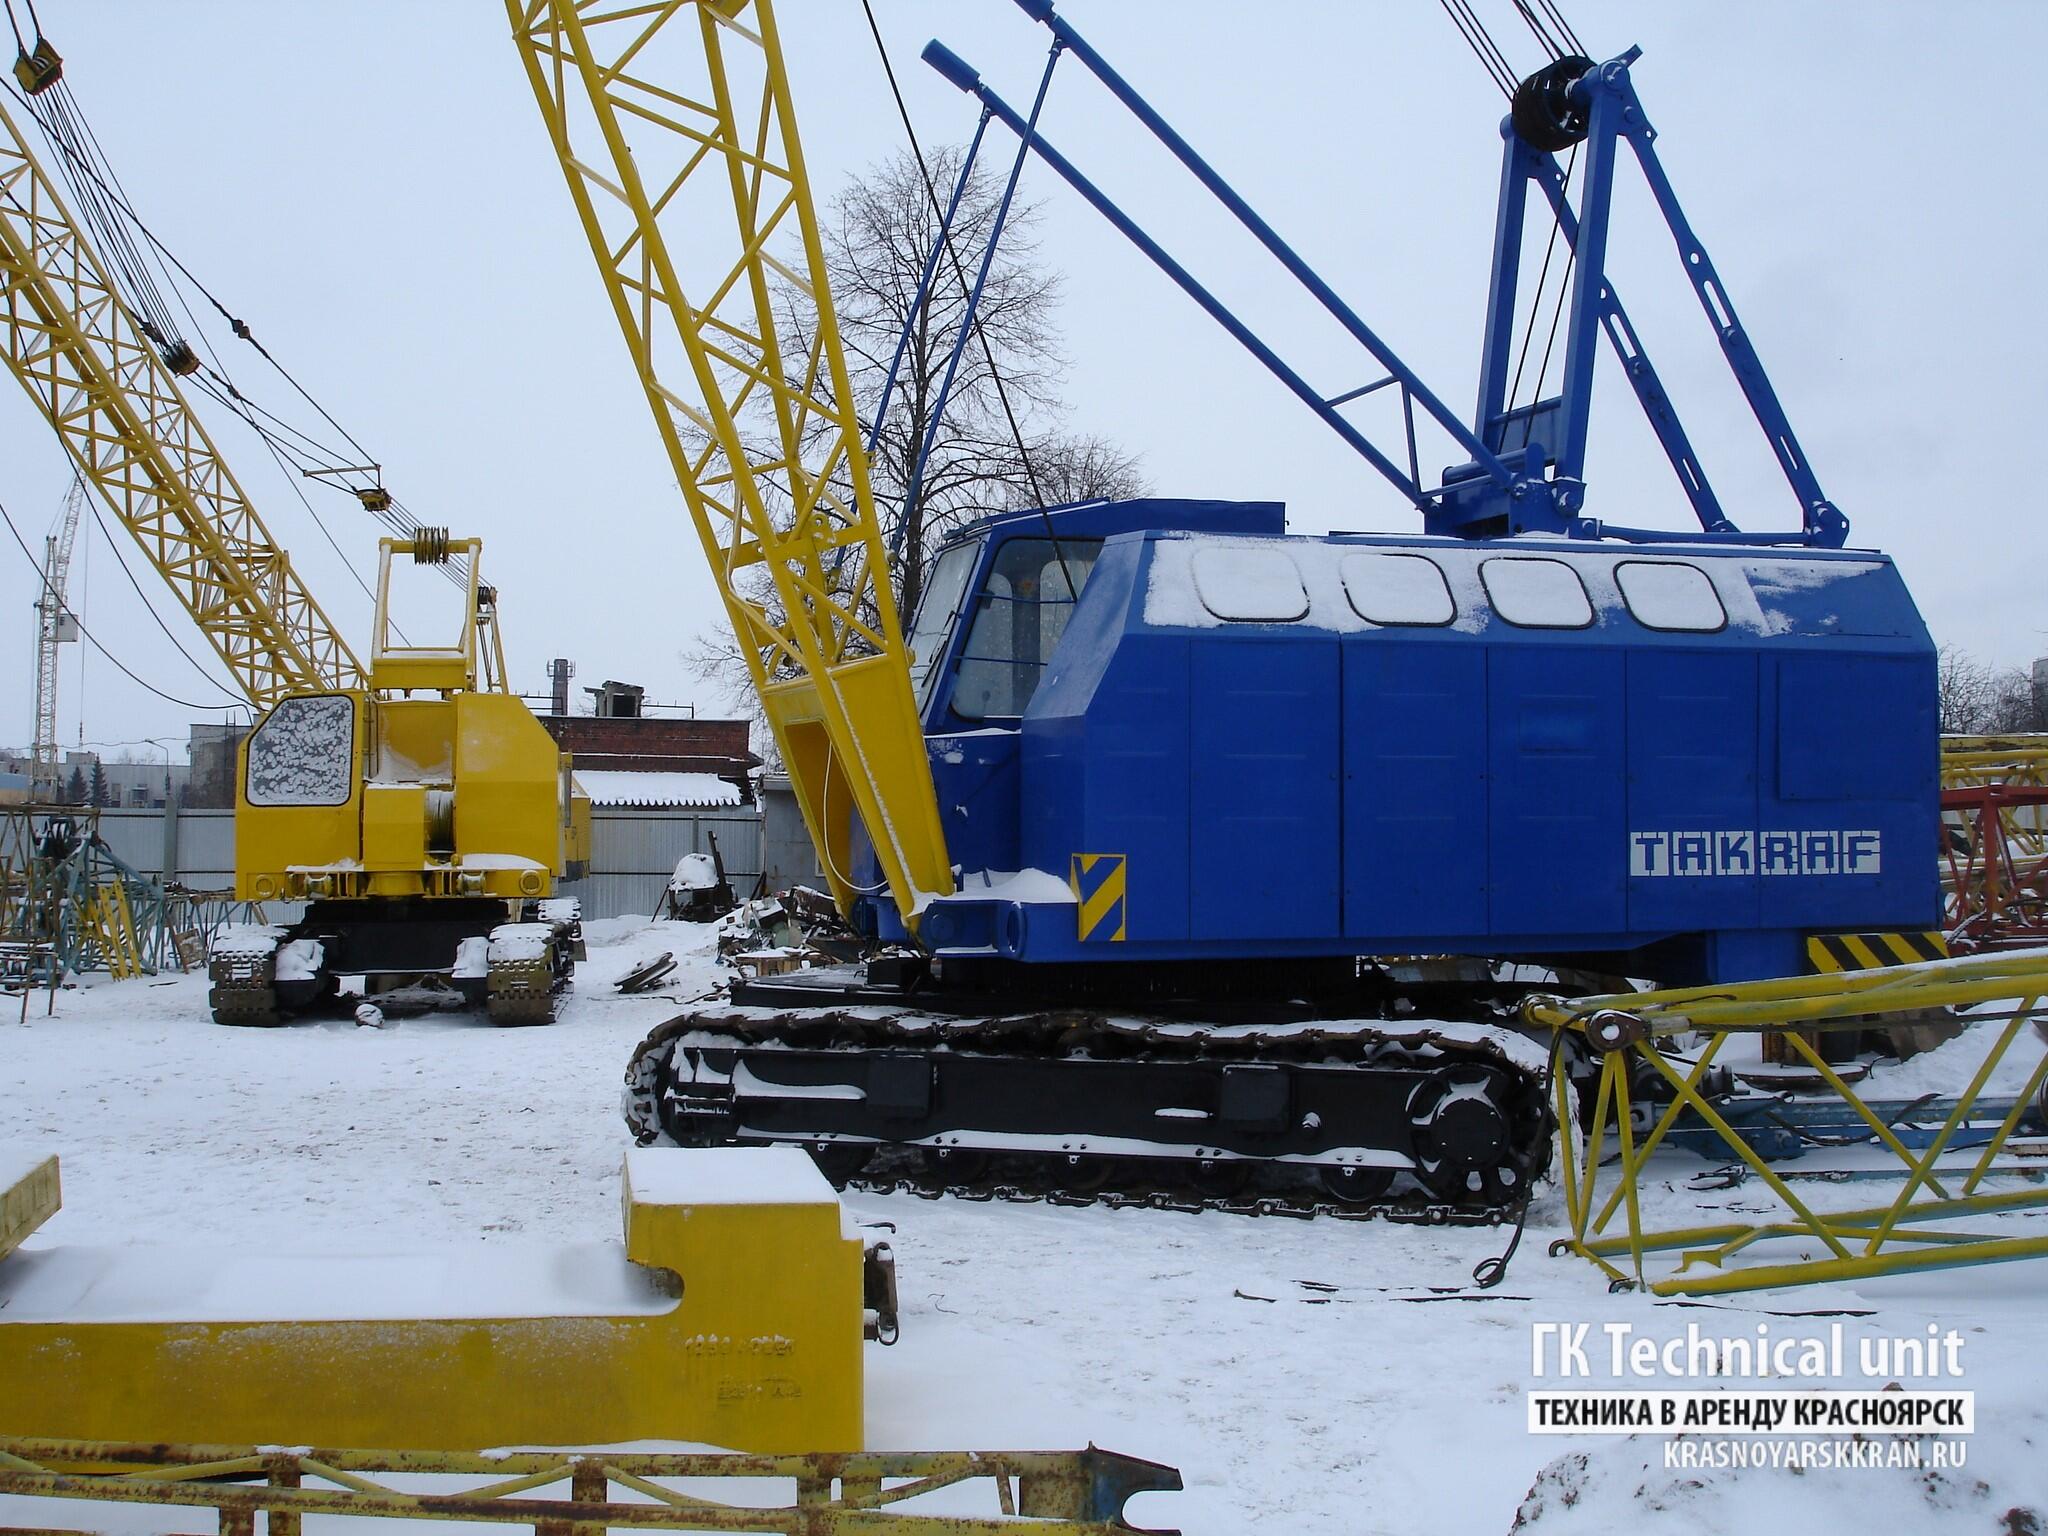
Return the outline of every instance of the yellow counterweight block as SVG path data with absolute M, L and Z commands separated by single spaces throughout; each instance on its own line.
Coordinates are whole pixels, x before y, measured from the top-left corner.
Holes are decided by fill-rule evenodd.
M 510 898 L 546 896 L 561 873 L 564 850 L 560 751 L 526 704 L 514 695 L 494 692 L 473 692 L 454 695 L 454 848 L 466 885 L 480 877 L 483 891 Z
M 862 1448 L 862 1241 L 845 1233 L 839 1200 L 805 1154 L 792 1148 L 629 1149 L 624 1182 L 625 1246 L 589 1244 L 536 1250 L 489 1244 L 436 1252 L 291 1257 L 271 1245 L 243 1253 L 34 1247 L 0 1258 L 0 1429 L 13 1433 L 137 1443 L 164 1441 L 388 1445 L 454 1451 L 523 1444 L 582 1445 L 651 1439 L 697 1441 L 750 1452 L 851 1451 Z M 15 1227 L 54 1209 L 55 1169 L 47 1161 L 28 1171 L 0 1205 Z

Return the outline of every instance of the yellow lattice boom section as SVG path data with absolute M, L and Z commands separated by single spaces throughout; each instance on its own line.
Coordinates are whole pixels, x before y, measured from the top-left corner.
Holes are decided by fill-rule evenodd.
M 853 897 L 848 838 L 854 813 L 870 834 L 899 910 L 914 922 L 919 896 L 953 889 L 894 599 L 772 8 L 765 0 L 679 0 L 639 5 L 612 0 L 506 0 L 514 29 L 546 125 L 733 628 L 842 910 Z
M 361 668 L 250 504 L 177 387 L 176 378 L 141 332 L 13 118 L 0 109 L 0 284 L 4 284 L 4 360 L 58 434 L 79 469 L 141 546 L 252 702 L 263 707 L 290 693 L 361 686 Z

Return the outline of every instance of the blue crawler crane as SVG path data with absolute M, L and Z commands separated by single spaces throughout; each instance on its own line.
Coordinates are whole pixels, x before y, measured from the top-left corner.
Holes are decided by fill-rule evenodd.
M 1019 141 L 1003 207 L 1029 157 L 1052 169 L 1417 508 L 1423 535 L 1287 536 L 1280 504 L 1157 499 L 1089 503 L 992 517 L 938 553 L 912 624 L 913 679 L 958 889 L 929 898 L 908 933 L 872 859 L 855 861 L 856 923 L 882 951 L 865 966 L 758 980 L 650 1037 L 630 1072 L 629 1121 L 684 1142 L 800 1140 L 840 1177 L 912 1148 L 940 1184 L 1075 1192 L 1120 1179 L 1285 1200 L 1296 1185 L 1444 1219 L 1495 1215 L 1528 1187 L 1549 1153 L 1541 1052 L 1505 1025 L 1523 988 L 1569 986 L 1578 974 L 1706 983 L 1795 972 L 1817 932 L 1926 929 L 1939 916 L 1934 649 L 1897 570 L 1883 554 L 1846 548 L 1848 522 L 1824 496 L 1709 257 L 1679 211 L 1630 75 L 1637 56 L 1560 58 L 1521 83 L 1508 118 L 1477 406 L 1469 423 L 1451 410 L 1045 0 L 1017 0 L 1054 38 L 1045 71 L 1072 54 L 1260 241 L 1370 363 L 1364 384 L 1326 391 L 1253 331 L 1056 148 L 1039 125 L 1045 90 L 1020 114 L 939 43 L 925 55 L 983 114 L 960 185 L 992 124 Z M 1717 496 L 1606 271 L 1608 212 L 1622 144 L 1634 154 L 1711 328 L 1793 494 L 1798 526 L 1776 534 L 1739 531 Z M 1666 453 L 1699 527 L 1676 536 L 1590 516 L 1584 471 L 1594 359 L 1605 338 Z M 1519 400 L 1518 285 L 1532 190 L 1574 269 L 1560 293 L 1561 387 Z M 1398 402 L 1393 445 L 1357 424 L 1355 401 Z M 1425 485 L 1418 436 L 1448 439 L 1453 467 Z

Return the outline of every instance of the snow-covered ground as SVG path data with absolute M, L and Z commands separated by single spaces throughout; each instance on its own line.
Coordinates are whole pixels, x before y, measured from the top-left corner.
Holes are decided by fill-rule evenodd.
M 1547 1193 L 1504 1286 L 1476 1295 L 1472 1267 L 1498 1250 L 1503 1232 L 849 1196 L 857 1220 L 893 1225 L 904 1310 L 902 1343 L 869 1350 L 868 1442 L 876 1448 L 1053 1448 L 1093 1443 L 1179 1466 L 1188 1491 L 1134 1501 L 1134 1520 L 1191 1532 L 1448 1533 L 1544 1532 L 1776 1531 L 2002 1532 L 2015 1505 L 2048 1510 L 2048 1419 L 2041 1408 L 2040 1363 L 2048 1358 L 2048 1267 L 2020 1264 L 1732 1298 L 1707 1306 L 1612 1294 L 1591 1266 L 1546 1254 L 1563 1211 Z M 497 1031 L 471 1015 L 392 1019 L 380 1030 L 337 1019 L 272 1030 L 219 1029 L 208 1022 L 202 977 L 91 983 L 59 994 L 55 1017 L 0 1011 L 0 1154 L 53 1149 L 62 1157 L 66 1205 L 34 1244 L 275 1245 L 360 1254 L 466 1241 L 594 1243 L 617 1239 L 621 1072 L 634 1042 L 716 979 L 706 928 L 624 919 L 592 925 L 590 958 L 554 1027 Z M 1855 1369 L 1858 1340 L 1956 1327 L 1979 1424 L 1961 1471 L 1665 1470 L 1661 1436 L 1535 1436 L 1525 1429 L 1532 1360 L 1536 1324 L 1625 1322 L 1661 1341 L 1694 1324 L 1718 1334 L 1817 1338 L 1842 1325 L 1851 1362 L 1839 1385 L 1884 1386 Z M 1699 1161 L 1674 1156 L 1645 1216 L 1672 1225 L 1765 1206 L 1759 1190 L 1691 1191 Z M 666 948 L 682 962 L 660 995 L 623 997 L 609 983 Z M 205 1530 L 207 1515 L 157 1509 L 119 1529 Z M 1942 1061 L 1900 1068 L 1901 1092 L 1941 1085 Z M 1859 1204 L 1882 1198 L 1881 1185 L 1805 1188 Z M 5 1520 L 61 1524 L 86 1512 L 42 1507 Z

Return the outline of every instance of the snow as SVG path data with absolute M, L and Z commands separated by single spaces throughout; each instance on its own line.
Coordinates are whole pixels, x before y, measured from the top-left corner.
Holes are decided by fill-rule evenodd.
M 263 924 L 224 924 L 215 931 L 209 947 L 210 954 L 247 958 L 259 958 L 269 955 L 285 937 L 288 930 L 282 926 Z
M 1308 614 L 1308 599 L 1293 561 L 1283 551 L 1261 548 L 1241 550 L 1202 549 L 1195 553 L 1191 565 L 1196 591 L 1209 613 L 1222 620 L 1255 622 L 1295 622 Z
M 1073 904 L 1076 899 L 1072 887 L 1066 879 L 1041 869 L 1027 868 L 1019 871 L 979 871 L 964 873 L 960 878 L 960 889 L 956 893 L 932 898 L 932 903 L 959 901 L 1009 901 L 1046 904 L 1058 903 Z
M 590 770 L 577 768 L 575 779 L 595 805 L 659 807 L 709 807 L 738 806 L 743 802 L 739 788 L 730 782 L 710 773 L 692 772 L 613 770 Z
M 269 1253 L 212 1247 L 66 1246 L 22 1251 L 3 1273 L 8 1321 L 245 1321 L 564 1316 L 657 1315 L 677 1305 L 652 1276 L 626 1259 L 621 1241 L 605 1242 L 495 1244 L 479 1241 L 419 1251 Z
M 1308 602 L 1294 621 L 1336 633 L 1358 633 L 1391 624 L 1443 624 L 1442 601 L 1423 579 L 1397 573 L 1402 558 L 1435 564 L 1452 603 L 1449 627 L 1464 633 L 1482 633 L 1495 616 L 1488 583 L 1513 582 L 1531 623 L 1588 622 L 1582 600 L 1602 624 L 1632 612 L 1621 583 L 1653 610 L 1649 626 L 1681 630 L 1721 629 L 1724 620 L 1709 611 L 1709 599 L 1723 611 L 1726 627 L 1765 636 L 1788 633 L 1795 624 L 1773 601 L 1881 570 L 1880 561 L 1824 555 L 1753 555 L 1719 546 L 1545 545 L 1548 534 L 1485 543 L 1419 538 L 1397 546 L 1298 536 L 1284 539 L 1185 534 L 1151 539 L 1144 621 L 1165 628 L 1216 628 L 1228 622 L 1204 602 L 1201 572 L 1228 571 L 1237 563 L 1257 561 L 1260 585 L 1288 591 L 1276 561 L 1288 561 Z M 1576 599 L 1558 578 L 1548 578 L 1556 593 L 1547 599 L 1520 590 L 1533 578 L 1521 570 L 1494 571 L 1482 580 L 1482 568 L 1505 560 L 1566 565 L 1584 587 Z M 1698 578 L 1660 574 L 1666 568 L 1697 573 Z M 1502 542 L 1517 546 L 1512 557 L 1497 553 Z
M 877 1449 L 1106 1447 L 1181 1467 L 1187 1491 L 1133 1501 L 1132 1523 L 1212 1536 L 1257 1529 L 1303 1536 L 1503 1536 L 1548 1465 L 1537 1532 L 1667 1536 L 1795 1531 L 1811 1536 L 1881 1527 L 1888 1536 L 1999 1530 L 2004 1509 L 2048 1506 L 2048 1429 L 2038 1387 L 2048 1327 L 2039 1263 L 1984 1267 L 1686 1303 L 1615 1294 L 1585 1261 L 1545 1251 L 1563 1229 L 1562 1201 L 1544 1190 L 1505 1284 L 1477 1294 L 1468 1276 L 1505 1243 L 1505 1232 L 850 1194 L 854 1220 L 891 1224 L 905 1318 L 899 1346 L 867 1349 L 867 1442 Z M 207 1022 L 204 976 L 89 982 L 58 993 L 56 1017 L 0 1015 L 0 1165 L 48 1150 L 62 1154 L 67 1206 L 0 1268 L 0 1296 L 23 1258 L 69 1250 L 215 1250 L 249 1263 L 279 1252 L 366 1257 L 458 1248 L 539 1283 L 518 1257 L 538 1245 L 593 1255 L 617 1241 L 625 1135 L 617 1109 L 623 1063 L 646 1032 L 721 979 L 713 930 L 621 917 L 586 924 L 591 954 L 553 1027 L 502 1032 L 472 1013 L 396 1018 L 383 1030 L 357 1029 L 344 1014 L 271 1030 L 220 1029 Z M 1732 1336 L 1765 1324 L 1779 1337 L 1821 1336 L 1838 1321 L 1852 1340 L 1956 1326 L 1979 1423 L 1963 1473 L 1664 1471 L 1660 1437 L 1532 1436 L 1526 1430 L 1533 1325 L 1615 1321 L 1667 1339 L 1696 1321 Z M 1647 1223 L 1704 1224 L 1764 1205 L 1760 1188 L 1693 1189 L 1699 1159 L 1672 1154 L 1643 1186 Z M 158 1510 L 98 1507 L 89 1524 L 121 1536 L 202 1526 Z M 660 995 L 619 995 L 607 982 L 669 949 L 680 963 Z M 78 1524 L 76 1506 L 8 1506 L 4 1524 Z M 1799 1184 L 1801 1195 L 1849 1206 L 1875 1199 L 1872 1185 Z M 1888 1071 L 1951 1071 L 1945 1048 Z
M 486 977 L 488 973 L 490 942 L 488 936 L 476 935 L 463 938 L 458 943 L 455 961 L 450 974 L 454 979 L 473 979 Z
M 1486 559 L 1480 566 L 1481 579 L 1497 613 L 1510 623 L 1526 627 L 1576 629 L 1592 624 L 1592 604 L 1576 572 L 1562 561 L 1534 556 Z
M 280 945 L 276 953 L 274 976 L 276 981 L 312 981 L 318 977 L 324 958 L 324 945 L 316 939 L 295 939 Z
M 544 957 L 554 929 L 550 923 L 505 923 L 492 930 L 488 938 L 488 962 L 493 963 L 539 961 Z
M 14 1189 L 36 1173 L 53 1154 L 27 1147 L 10 1148 L 0 1145 L 0 1193 Z
M 672 1147 L 631 1147 L 625 1154 L 625 1176 L 633 1201 L 653 1205 L 810 1205 L 836 1202 L 836 1194 L 809 1157 L 801 1149 L 780 1147 L 736 1147 L 686 1150 Z
M 682 856 L 675 867 L 669 886 L 672 891 L 682 892 L 711 889 L 718 883 L 715 862 L 709 854 L 694 853 Z
M 1516 1529 L 1548 1536 L 1605 1536 L 1618 1532 L 1659 1536 L 1663 1533 L 1870 1532 L 2011 1533 L 2040 1528 L 2002 1518 L 2014 1506 L 2013 1487 L 2036 1482 L 2030 1467 L 2015 1464 L 2022 1444 L 2037 1458 L 2042 1448 L 2041 1421 L 2037 1418 L 1995 1441 L 1981 1431 L 1972 1437 L 1968 1467 L 1954 1470 L 1914 1471 L 1877 1467 L 1819 1471 L 1786 1466 L 1709 1470 L 1665 1468 L 1662 1436 L 1636 1436 L 1561 1457 L 1545 1473 L 1518 1514 Z M 1886 1447 L 1893 1437 L 1878 1435 L 1866 1439 L 1872 1451 Z
M 247 751 L 247 799 L 255 806 L 341 805 L 353 795 L 354 705 L 349 696 L 336 694 L 295 697 L 279 703 L 250 736 Z
M 370 783 L 384 785 L 451 784 L 453 777 L 453 740 L 441 739 L 441 755 L 431 762 L 416 761 L 394 747 L 386 740 L 377 744 Z
M 1422 556 L 1393 552 L 1360 552 L 1343 556 L 1340 567 L 1346 595 L 1359 616 L 1377 625 L 1436 626 L 1451 623 L 1456 611 L 1441 569 Z
M 1658 630 L 1708 632 L 1722 628 L 1727 618 L 1710 579 L 1696 567 L 1672 561 L 1625 561 L 1615 568 L 1616 579 L 1632 614 L 1647 627 Z
M 544 870 L 547 866 L 529 857 L 500 853 L 476 853 L 464 852 L 457 857 L 460 866 L 467 869 L 482 871 L 505 871 Z

